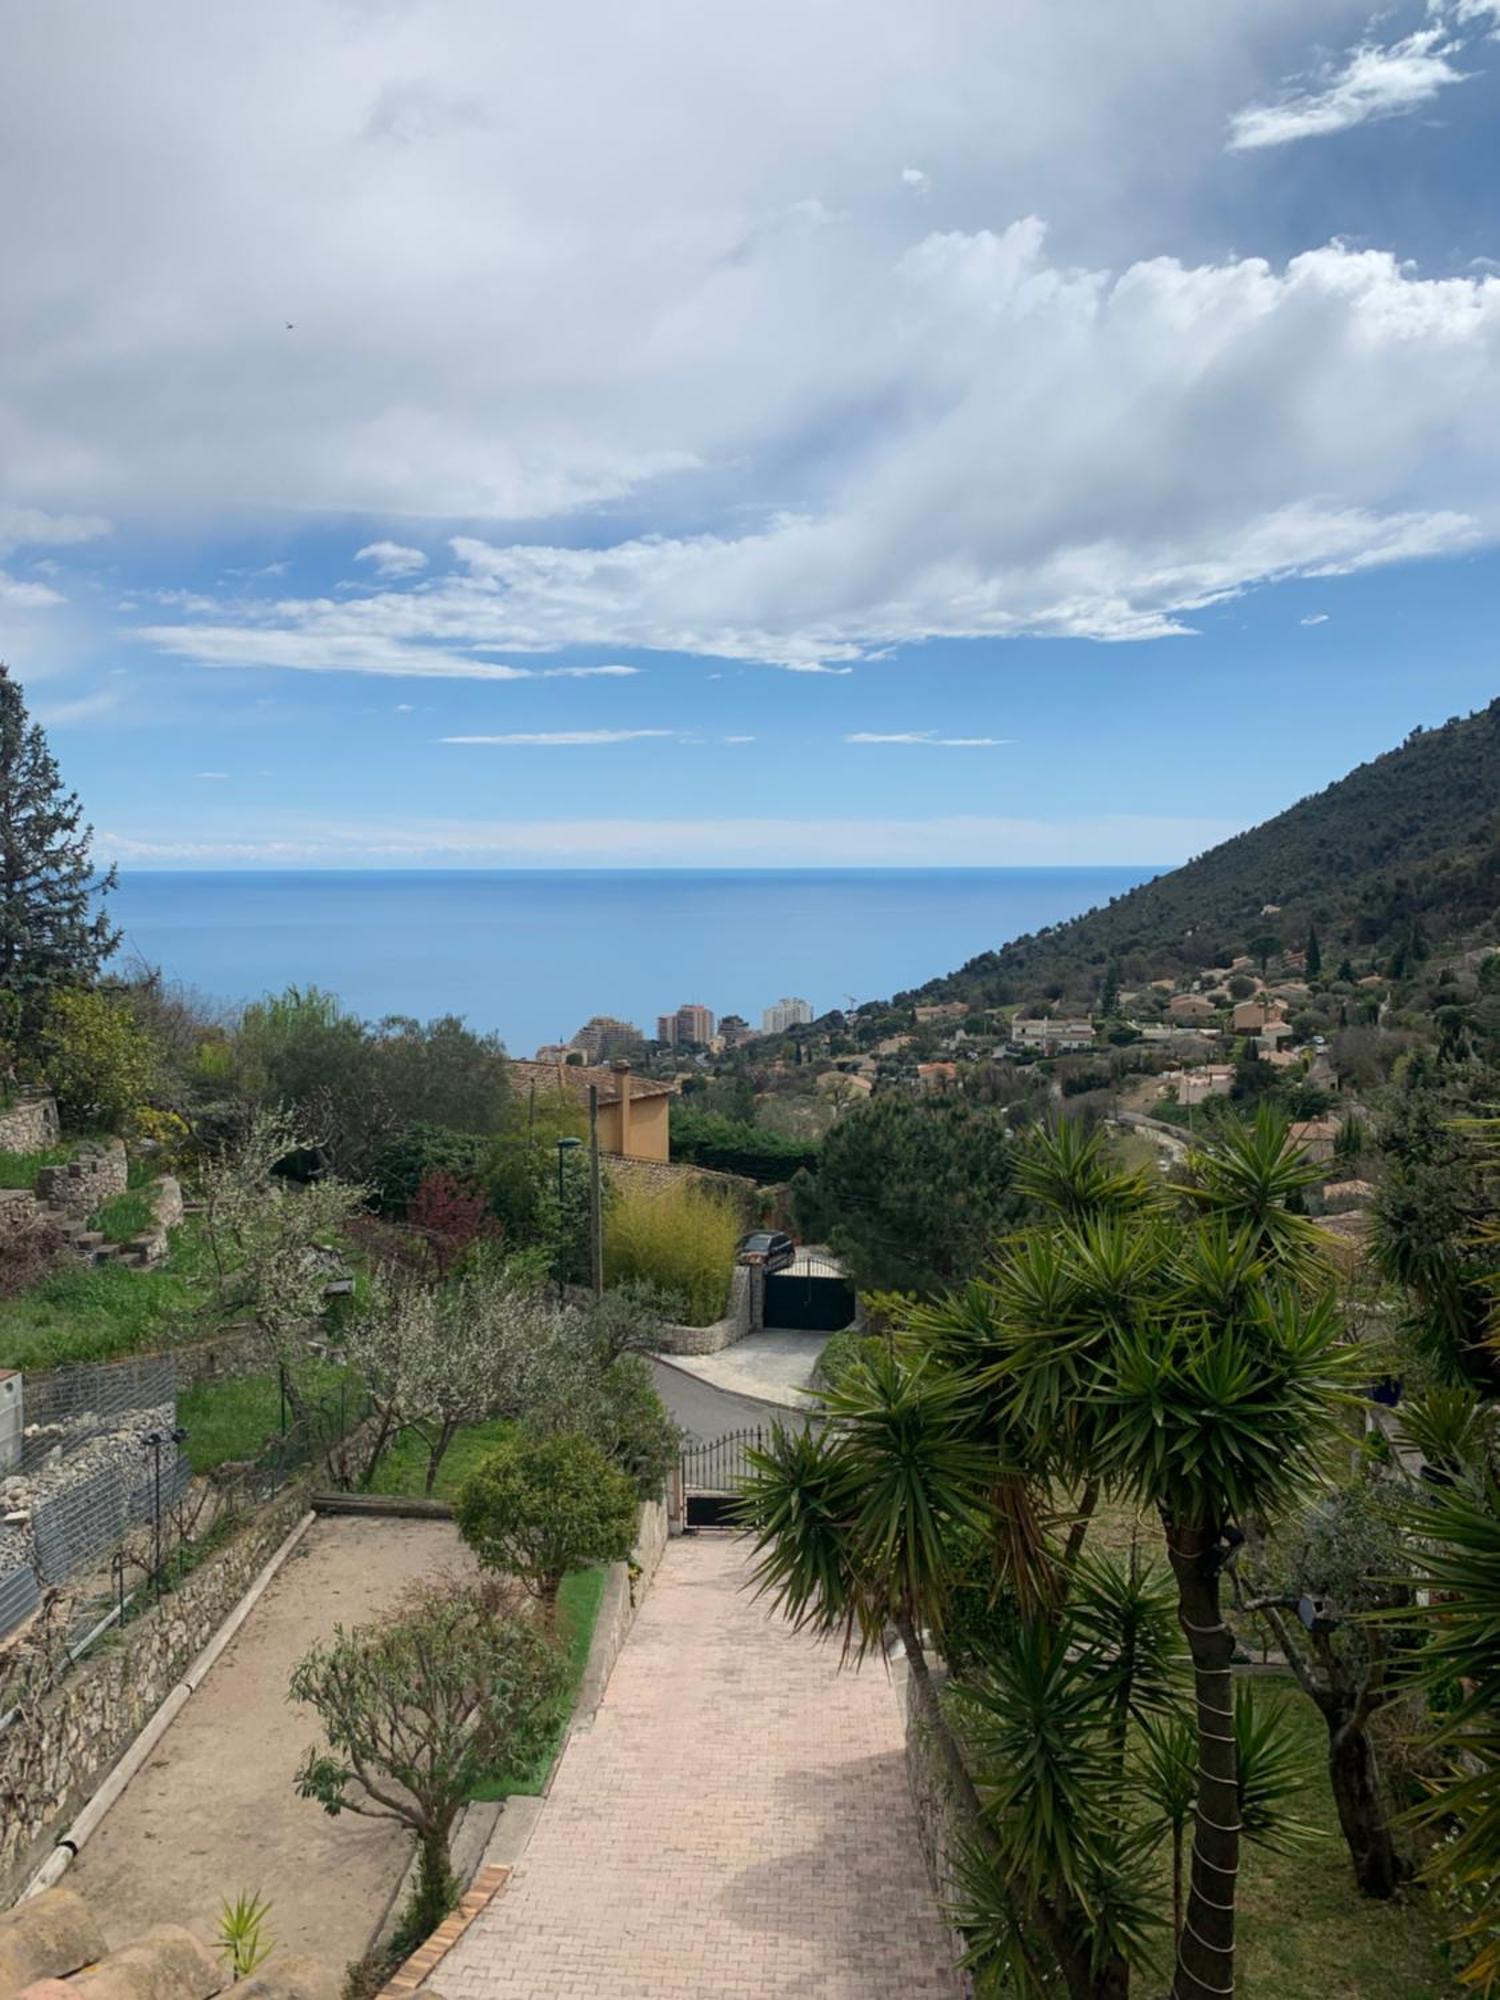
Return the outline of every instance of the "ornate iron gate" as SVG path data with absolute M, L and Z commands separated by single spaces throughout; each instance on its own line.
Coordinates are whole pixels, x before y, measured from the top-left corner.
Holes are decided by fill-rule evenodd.
M 849 1326 L 855 1318 L 856 1298 L 837 1262 L 815 1253 L 800 1250 L 792 1266 L 765 1278 L 763 1320 L 766 1327 L 833 1332 Z
M 678 1475 L 684 1527 L 733 1525 L 735 1502 L 741 1485 L 750 1470 L 749 1454 L 769 1441 L 769 1433 L 757 1427 L 727 1433 L 710 1441 L 688 1439 L 681 1450 Z

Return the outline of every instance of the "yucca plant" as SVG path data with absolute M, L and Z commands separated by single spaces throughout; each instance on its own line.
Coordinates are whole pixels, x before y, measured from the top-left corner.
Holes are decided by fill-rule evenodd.
M 260 1895 L 241 1892 L 232 1902 L 226 1898 L 222 1906 L 216 1933 L 217 1948 L 228 1964 L 232 1982 L 250 1978 L 274 1949 L 274 1941 L 268 1929 L 270 1906 Z
M 1440 1490 L 1416 1508 L 1410 1520 L 1426 1544 L 1416 1580 L 1432 1594 L 1426 1609 L 1432 1634 L 1419 1659 L 1418 1681 L 1430 1695 L 1448 1700 L 1457 1686 L 1460 1699 L 1441 1720 L 1434 1744 L 1449 1757 L 1449 1775 L 1435 1786 L 1424 1817 L 1449 1824 L 1449 1838 L 1432 1852 L 1427 1873 L 1443 1881 L 1463 1915 L 1456 1940 L 1470 1955 L 1460 1977 L 1487 1995 L 1500 1989 L 1500 1482 L 1488 1470 Z

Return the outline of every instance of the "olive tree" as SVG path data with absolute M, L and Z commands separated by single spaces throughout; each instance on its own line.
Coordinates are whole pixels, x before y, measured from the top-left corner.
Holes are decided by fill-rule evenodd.
M 244 1311 L 250 1316 L 269 1364 L 282 1370 L 295 1415 L 306 1414 L 296 1374 L 309 1340 L 323 1323 L 328 1282 L 337 1262 L 337 1240 L 344 1227 L 365 1205 L 364 1189 L 327 1176 L 302 1186 L 278 1176 L 276 1168 L 303 1145 L 297 1126 L 282 1113 L 254 1113 L 241 1136 L 205 1168 L 201 1181 L 206 1235 L 216 1272 L 221 1302 Z
M 499 1764 L 526 1763 L 544 1749 L 566 1681 L 566 1663 L 533 1618 L 502 1611 L 482 1591 L 437 1585 L 413 1593 L 387 1623 L 336 1629 L 331 1642 L 313 1646 L 291 1675 L 290 1696 L 317 1709 L 328 1743 L 308 1750 L 296 1776 L 297 1790 L 335 1816 L 343 1812 L 395 1821 L 412 1831 L 418 1847 L 418 1880 L 406 1927 L 424 1937 L 443 1920 L 454 1897 L 449 1841 L 454 1820 L 482 1777 Z

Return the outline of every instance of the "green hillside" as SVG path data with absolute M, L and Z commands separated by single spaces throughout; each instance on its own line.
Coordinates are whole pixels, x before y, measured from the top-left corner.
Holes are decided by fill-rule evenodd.
M 1434 945 L 1500 937 L 1500 703 L 1499 699 L 1482 711 L 1431 730 L 1417 730 L 1403 744 L 1243 835 L 1075 920 L 1019 939 L 898 1000 L 963 999 L 977 1005 L 1003 1003 L 1059 989 L 1056 997 L 1092 999 L 1110 967 L 1122 985 L 1223 964 L 1265 935 L 1296 951 L 1315 927 L 1324 966 L 1331 968 L 1347 956 L 1359 971 L 1401 969 L 1402 956 L 1418 938 Z

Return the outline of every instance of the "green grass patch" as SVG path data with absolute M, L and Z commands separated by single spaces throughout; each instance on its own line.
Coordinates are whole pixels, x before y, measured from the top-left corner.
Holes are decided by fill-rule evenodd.
M 1405 2000 L 1435 2000 L 1455 1992 L 1453 1977 L 1441 1954 L 1441 1927 L 1420 1890 L 1409 1899 L 1378 1904 L 1356 1891 L 1326 1772 L 1327 1729 L 1310 1702 L 1287 1681 L 1258 1681 L 1257 1699 L 1283 1699 L 1290 1709 L 1305 1750 L 1309 1782 L 1292 1810 L 1318 1828 L 1323 1837 L 1310 1849 L 1279 1856 L 1247 1843 L 1242 1852 L 1238 1918 L 1239 1990 L 1246 2000 Z
M 202 1297 L 191 1281 L 170 1265 L 139 1272 L 116 1265 L 64 1267 L 21 1296 L 0 1302 L 0 1366 L 36 1370 L 74 1362 L 101 1361 L 171 1346 L 206 1331 L 193 1317 Z
M 489 1454 L 511 1435 L 515 1427 L 510 1419 L 496 1419 L 458 1431 L 443 1459 L 433 1492 L 435 1498 L 451 1501 L 465 1478 Z M 369 1489 L 378 1493 L 423 1496 L 429 1446 L 413 1431 L 404 1432 L 381 1460 Z
M 283 1429 L 283 1411 L 278 1374 L 274 1370 L 250 1375 L 201 1381 L 178 1398 L 178 1420 L 188 1432 L 187 1454 L 194 1473 L 202 1473 L 229 1461 L 253 1459 Z M 298 1382 L 305 1395 L 327 1400 L 337 1397 L 342 1387 L 349 1386 L 351 1414 L 355 1409 L 354 1381 L 350 1370 L 331 1363 L 311 1367 L 302 1372 Z M 292 1421 L 289 1408 L 285 1413 L 287 1424 Z
M 62 1144 L 51 1148 L 28 1152 L 0 1152 L 0 1189 L 13 1190 L 17 1189 L 34 1190 L 38 1173 L 45 1167 L 64 1164 L 72 1158 L 74 1149 L 71 1144 Z
M 476 1786 L 472 1796 L 478 1800 L 501 1800 L 513 1796 L 539 1796 L 558 1756 L 577 1698 L 604 1590 L 607 1571 L 600 1567 L 572 1573 L 563 1580 L 558 1601 L 558 1631 L 567 1661 L 568 1679 L 546 1747 L 531 1766 L 499 1769 L 489 1774 Z
M 141 1191 L 127 1191 L 108 1199 L 90 1219 L 89 1227 L 102 1232 L 108 1242 L 125 1244 L 150 1229 L 153 1222 L 151 1202 L 148 1195 Z

